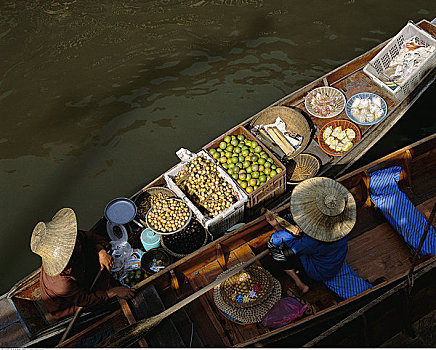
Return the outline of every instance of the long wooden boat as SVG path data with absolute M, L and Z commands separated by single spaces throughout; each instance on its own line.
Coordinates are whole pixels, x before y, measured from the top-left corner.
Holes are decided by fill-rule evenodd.
M 299 347 L 304 345 L 341 346 L 377 346 L 395 334 L 406 325 L 436 308 L 436 257 L 432 255 L 425 256 L 418 260 L 414 269 L 414 282 L 412 293 L 408 293 L 408 275 L 414 253 L 369 199 L 367 173 L 395 165 L 401 166 L 403 170 L 399 186 L 422 215 L 428 219 L 431 210 L 436 202 L 436 181 L 434 174 L 436 167 L 436 134 L 393 153 L 338 179 L 354 196 L 357 206 L 357 223 L 349 235 L 346 262 L 360 277 L 370 282 L 374 287 L 344 301 L 319 281 L 309 281 L 310 291 L 303 296 L 304 301 L 313 306 L 313 312 L 290 324 L 275 330 L 268 329 L 260 324 L 241 325 L 231 321 L 219 311 L 214 302 L 211 290 L 193 301 L 132 345 L 157 347 L 190 346 L 196 347 L 263 346 L 278 346 Z M 95 336 L 108 329 L 107 334 L 166 309 L 213 282 L 220 273 L 241 262 L 247 261 L 266 249 L 267 240 L 274 231 L 263 215 L 243 227 L 220 238 L 196 252 L 175 262 L 169 270 L 160 272 L 141 282 L 140 293 L 130 302 L 121 300 L 122 312 L 116 311 L 112 315 L 66 341 L 63 346 L 82 346 L 84 339 Z M 287 275 L 273 266 L 271 256 L 267 256 L 256 262 L 267 269 L 281 282 L 282 296 L 295 295 L 293 282 Z M 288 213 L 290 202 L 272 211 L 280 215 Z
M 311 153 L 319 158 L 322 164 L 318 174 L 335 178 L 345 171 L 384 135 L 388 132 L 433 82 L 436 78 L 435 68 L 428 74 L 407 98 L 400 102 L 388 94 L 369 79 L 363 72 L 364 66 L 390 41 L 388 40 L 367 52 L 274 103 L 270 106 L 287 106 L 295 108 L 301 111 L 312 127 L 311 138 L 305 152 Z M 338 88 L 349 98 L 359 92 L 374 92 L 384 98 L 388 106 L 388 116 L 379 123 L 371 126 L 361 126 L 362 139 L 351 150 L 341 157 L 330 157 L 323 153 L 317 143 L 317 135 L 322 126 L 333 118 L 325 119 L 315 118 L 307 113 L 304 106 L 304 96 L 314 88 L 327 85 Z M 61 334 L 67 322 L 55 323 L 48 320 L 47 315 L 41 307 L 39 290 L 38 269 L 12 287 L 8 293 L 0 297 L 0 310 L 5 310 L 0 316 L 0 345 L 20 346 L 24 344 L 36 344 L 45 339 Z M 246 214 L 245 223 L 258 216 L 260 207 L 267 207 L 272 208 L 286 200 L 290 187 L 283 195 L 262 203 Z M 436 26 L 423 19 L 417 24 L 431 35 L 436 36 Z M 164 184 L 163 175 L 159 177 L 134 194 L 132 198 L 139 194 L 143 189 Z M 91 229 L 105 235 L 105 220 L 102 219 Z M 257 117 L 260 112 L 238 125 L 248 129 L 250 121 Z M 133 236 L 137 237 L 139 230 L 133 224 L 130 228 Z M 345 111 L 335 118 L 336 119 L 346 119 Z M 173 269 L 171 265 L 161 273 L 167 273 Z

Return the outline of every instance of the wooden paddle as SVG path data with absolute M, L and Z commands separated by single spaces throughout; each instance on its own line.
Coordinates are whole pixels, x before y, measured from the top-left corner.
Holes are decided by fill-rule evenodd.
M 58 344 L 58 345 L 64 342 L 72 328 L 76 320 L 83 309 L 83 307 L 79 307 L 76 311 L 73 317 L 65 331 L 61 339 Z M 92 291 L 94 287 L 102 272 L 102 270 L 99 270 L 94 279 L 92 283 L 90 288 L 90 292 Z
M 232 276 L 239 272 L 254 262 L 264 257 L 269 253 L 268 248 L 251 259 L 243 263 L 227 275 L 216 279 L 215 281 L 199 290 L 188 297 L 157 315 L 139 321 L 120 330 L 97 345 L 99 347 L 116 347 L 120 348 L 127 347 L 140 339 L 149 331 L 167 317 L 207 292 L 217 286 L 231 276 Z

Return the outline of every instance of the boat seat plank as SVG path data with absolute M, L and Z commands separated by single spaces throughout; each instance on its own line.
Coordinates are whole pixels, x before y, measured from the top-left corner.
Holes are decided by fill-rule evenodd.
M 416 207 L 419 212 L 423 215 L 426 220 L 428 220 L 430 216 L 431 212 L 433 208 L 436 203 L 436 197 L 427 200 Z
M 388 223 L 384 223 L 358 237 L 356 237 L 348 242 L 348 251 L 346 259 L 347 264 L 362 278 L 371 282 L 383 277 L 389 279 L 396 277 L 409 269 L 411 253 L 409 248 L 398 234 Z

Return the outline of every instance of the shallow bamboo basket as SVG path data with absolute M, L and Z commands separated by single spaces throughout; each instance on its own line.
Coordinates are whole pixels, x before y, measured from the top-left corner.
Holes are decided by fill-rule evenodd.
M 291 160 L 290 161 L 286 168 L 287 181 L 291 184 L 296 184 L 302 181 L 315 176 L 318 172 L 320 168 L 320 161 L 315 156 L 308 154 L 301 154 Z

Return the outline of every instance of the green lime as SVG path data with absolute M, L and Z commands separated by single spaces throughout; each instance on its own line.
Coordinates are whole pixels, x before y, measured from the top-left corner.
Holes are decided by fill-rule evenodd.
M 232 157 L 232 153 L 228 151 L 227 150 L 224 154 L 225 157 L 227 158 L 231 158 Z
M 213 148 L 209 150 L 209 153 L 213 156 L 217 151 L 217 150 Z
M 260 186 L 257 185 L 252 188 L 255 190 Z
M 259 158 L 258 156 L 254 155 L 251 156 L 251 161 L 253 162 L 257 162 Z
M 249 167 L 251 163 L 248 161 L 244 161 L 243 164 L 244 169 L 245 168 Z
M 270 175 L 271 169 L 270 168 L 266 168 L 264 171 L 265 176 L 266 175 Z
M 229 143 L 230 143 L 231 139 L 232 138 L 228 135 L 224 137 L 224 142 Z
M 249 183 L 250 186 L 255 186 L 257 184 L 257 180 L 253 178 L 251 179 L 250 179 L 248 183 Z
M 254 179 L 258 179 L 260 175 L 258 171 L 254 171 L 252 172 L 252 176 Z
M 257 163 L 253 163 L 251 167 L 253 172 L 257 172 L 259 169 L 259 165 Z
M 232 169 L 233 171 L 233 173 L 239 173 L 240 169 L 239 167 L 235 165 Z
M 238 156 L 239 162 L 242 162 L 240 163 L 244 162 L 245 158 L 242 156 Z
M 258 161 L 258 163 L 261 165 L 265 165 L 263 164 L 267 161 L 265 159 L 261 157 Z
M 264 165 L 264 166 L 266 169 L 271 167 L 271 163 L 270 162 L 266 162 Z
M 278 173 L 279 173 L 284 169 L 280 168 L 277 168 L 276 171 Z
M 264 165 L 259 165 L 259 169 L 258 170 L 259 172 L 263 172 L 265 168 Z
M 235 172 L 234 171 L 232 167 L 228 167 L 230 166 L 226 164 L 228 168 L 227 172 L 229 172 L 227 173 L 231 175 Z
M 253 187 L 249 186 L 245 189 L 247 193 L 249 193 L 253 192 L 254 188 L 253 190 Z
M 249 173 L 253 172 L 252 171 L 252 170 L 251 166 L 250 166 L 246 168 L 246 172 Z
M 265 176 L 267 175 L 263 175 L 263 174 L 259 176 L 259 180 L 261 184 L 262 183 L 266 182 L 267 177 Z
M 227 144 L 226 150 L 230 152 L 233 152 L 234 147 L 232 146 L 234 145 L 229 144 L 228 146 Z
M 272 164 L 274 164 L 274 162 L 272 158 L 267 158 L 267 161 L 271 163 Z
M 249 140 L 245 140 L 245 142 L 244 142 L 247 147 L 251 147 L 251 141 Z
M 241 149 L 239 146 L 236 146 L 233 150 L 234 152 L 239 154 L 239 152 L 240 154 L 242 150 Z
M 243 157 L 247 157 L 249 153 L 248 149 L 242 149 L 241 154 Z
M 124 279 L 124 283 L 128 285 L 131 283 L 129 282 L 131 282 L 129 277 L 127 277 Z
M 224 169 L 228 169 L 229 167 L 230 166 L 226 163 L 222 163 L 222 165 Z
M 231 140 L 237 139 L 236 138 L 236 136 L 234 135 L 229 135 L 231 136 Z
M 251 179 L 252 178 L 252 174 L 250 173 L 248 174 L 247 175 L 247 179 L 246 177 L 247 181 Z
M 222 149 L 226 149 L 227 145 L 227 143 L 225 142 L 221 142 L 219 145 L 220 148 Z
M 239 175 L 234 173 L 232 175 L 233 179 L 238 180 L 239 179 Z
M 238 146 L 239 142 L 237 139 L 233 139 L 231 142 L 231 145 L 235 146 L 234 147 Z
M 220 152 L 216 152 L 212 157 L 217 160 L 217 158 L 218 160 L 221 156 Z
M 278 174 L 277 173 L 275 170 L 271 170 L 270 175 L 272 177 L 273 177 Z
M 237 162 L 236 165 L 237 166 L 240 168 L 243 168 L 243 166 L 242 162 Z
M 224 157 L 220 157 L 219 161 L 220 163 L 224 163 L 227 162 L 227 158 L 223 156 Z
M 237 138 L 239 141 L 243 141 L 245 139 L 244 135 L 240 134 L 238 136 L 237 134 Z
M 271 167 L 271 169 L 275 170 L 277 167 L 275 164 L 272 164 Z
M 241 183 L 240 184 L 243 189 L 245 189 L 248 185 L 246 181 L 241 181 Z
M 260 153 L 262 150 L 261 146 L 257 146 L 254 148 L 254 152 L 256 153 Z
M 246 160 L 244 161 L 249 161 L 251 164 L 251 158 L 248 154 L 244 159 Z
M 261 158 L 265 159 L 266 160 L 269 158 L 267 154 L 265 153 L 263 154 L 261 154 Z
M 251 141 L 251 148 L 253 148 L 253 149 L 257 147 L 258 145 L 259 144 L 255 141 Z
M 239 179 L 242 180 L 246 180 L 246 174 L 244 173 L 240 173 L 239 175 Z

